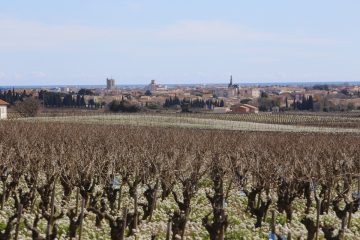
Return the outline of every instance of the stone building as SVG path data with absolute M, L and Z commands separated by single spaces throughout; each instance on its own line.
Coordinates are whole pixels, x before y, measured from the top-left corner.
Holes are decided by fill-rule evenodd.
M 0 120 L 3 119 L 7 119 L 7 106 L 10 105 L 6 102 L 0 99 Z
M 108 79 L 107 77 L 106 81 L 107 85 L 107 89 L 110 90 L 116 89 L 115 88 L 115 80 L 113 79 Z

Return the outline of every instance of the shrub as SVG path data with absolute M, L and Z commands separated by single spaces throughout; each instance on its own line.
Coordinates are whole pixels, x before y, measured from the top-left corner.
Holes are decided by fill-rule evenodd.
M 137 105 L 131 103 L 125 100 L 117 101 L 119 100 L 113 100 L 109 105 L 109 110 L 115 112 L 120 112 L 118 111 L 125 112 L 136 112 L 140 111 L 140 107 Z
M 20 113 L 23 117 L 35 117 L 37 114 L 39 110 L 40 106 L 39 101 L 33 98 L 27 98 L 22 101 L 17 101 L 15 104 L 15 110 Z

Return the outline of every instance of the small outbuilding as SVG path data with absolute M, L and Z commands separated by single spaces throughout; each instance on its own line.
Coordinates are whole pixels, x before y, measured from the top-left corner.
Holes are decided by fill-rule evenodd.
M 0 99 L 0 120 L 5 119 L 7 119 L 7 106 L 10 104 Z
M 214 107 L 213 112 L 214 113 L 218 113 L 222 114 L 223 113 L 227 113 L 231 112 L 230 108 L 226 107 Z
M 232 105 L 231 108 L 232 113 L 258 113 L 258 108 L 254 106 L 247 104 L 234 104 L 236 105 Z
M 244 107 L 246 106 L 238 105 L 235 105 L 231 106 L 231 109 L 233 113 L 248 113 L 250 112 L 250 108 Z

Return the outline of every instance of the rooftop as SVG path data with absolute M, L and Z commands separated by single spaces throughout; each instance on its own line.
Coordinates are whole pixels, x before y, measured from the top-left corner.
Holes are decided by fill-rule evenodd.
M 8 105 L 10 104 L 0 99 L 0 105 Z

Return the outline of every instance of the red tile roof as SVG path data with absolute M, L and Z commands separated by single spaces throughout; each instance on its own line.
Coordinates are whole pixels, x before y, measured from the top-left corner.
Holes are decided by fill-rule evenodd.
M 257 107 L 247 104 L 246 104 L 241 105 L 244 106 L 248 108 L 255 109 L 257 109 Z
M 0 99 L 0 105 L 8 105 L 10 104 Z

